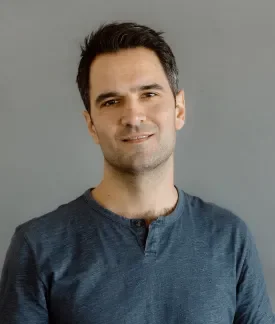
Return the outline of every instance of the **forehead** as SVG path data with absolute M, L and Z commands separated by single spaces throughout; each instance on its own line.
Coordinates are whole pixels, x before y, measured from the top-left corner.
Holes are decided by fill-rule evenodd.
M 92 64 L 90 70 L 90 93 L 92 98 L 100 93 L 106 91 L 117 91 L 126 92 L 132 87 L 145 84 L 154 83 L 160 83 L 164 88 L 169 87 L 169 84 L 161 64 L 156 54 L 151 50 L 143 48 L 137 48 L 133 49 L 120 50 L 118 53 L 110 53 L 101 55 L 96 58 Z

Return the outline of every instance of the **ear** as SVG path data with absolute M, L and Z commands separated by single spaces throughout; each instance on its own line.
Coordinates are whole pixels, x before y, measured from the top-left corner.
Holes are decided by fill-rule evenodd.
M 99 140 L 96 129 L 95 127 L 91 116 L 87 110 L 84 110 L 82 113 L 83 117 L 84 116 L 87 126 L 89 132 L 91 136 L 92 136 L 95 143 L 95 144 L 99 144 Z
M 184 89 L 180 90 L 176 96 L 176 111 L 175 118 L 176 118 L 175 122 L 176 130 L 179 130 L 184 126 L 185 122 L 185 102 Z

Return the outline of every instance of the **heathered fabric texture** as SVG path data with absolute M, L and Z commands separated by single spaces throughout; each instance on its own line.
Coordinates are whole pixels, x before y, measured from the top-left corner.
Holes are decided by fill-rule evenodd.
M 275 323 L 256 247 L 251 233 L 243 220 L 229 211 L 184 192 L 176 187 L 179 193 L 179 198 L 176 209 L 169 215 L 160 217 L 151 224 L 147 230 L 143 219 L 130 220 L 105 209 L 92 199 L 89 188 L 84 194 L 51 212 L 20 225 L 16 229 L 7 252 L 0 283 L 0 324 L 43 324 L 47 323 L 66 324 L 225 324 L 233 323 L 244 324 L 262 324 Z

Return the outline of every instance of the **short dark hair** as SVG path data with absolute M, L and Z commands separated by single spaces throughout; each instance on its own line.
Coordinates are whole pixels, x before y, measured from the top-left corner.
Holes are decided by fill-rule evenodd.
M 90 112 L 89 77 L 91 64 L 98 55 L 108 53 L 114 53 L 120 50 L 141 47 L 153 50 L 158 57 L 167 77 L 174 96 L 175 97 L 178 91 L 178 70 L 173 52 L 162 36 L 163 32 L 161 31 L 156 31 L 146 26 L 140 25 L 133 22 L 114 22 L 109 24 L 102 24 L 99 28 L 84 39 L 84 44 L 80 46 L 81 50 L 81 58 L 79 63 L 77 76 L 76 80 L 81 97 L 87 111 Z

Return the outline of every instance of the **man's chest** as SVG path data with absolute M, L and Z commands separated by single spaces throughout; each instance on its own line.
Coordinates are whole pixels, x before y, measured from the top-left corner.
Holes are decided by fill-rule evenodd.
M 109 267 L 107 262 L 88 267 L 72 266 L 63 276 L 53 283 L 50 294 L 51 316 L 54 322 L 61 324 L 78 323 L 87 324 L 93 323 L 100 324 L 123 323 L 127 324 L 144 323 L 156 324 L 165 323 L 197 323 L 221 323 L 228 324 L 233 322 L 235 310 L 236 291 L 234 269 L 221 258 L 219 263 L 211 261 L 208 256 L 203 260 L 196 260 L 197 255 L 188 256 L 174 260 L 155 260 L 151 262 L 143 262 L 139 260 L 130 264 L 123 260 Z

